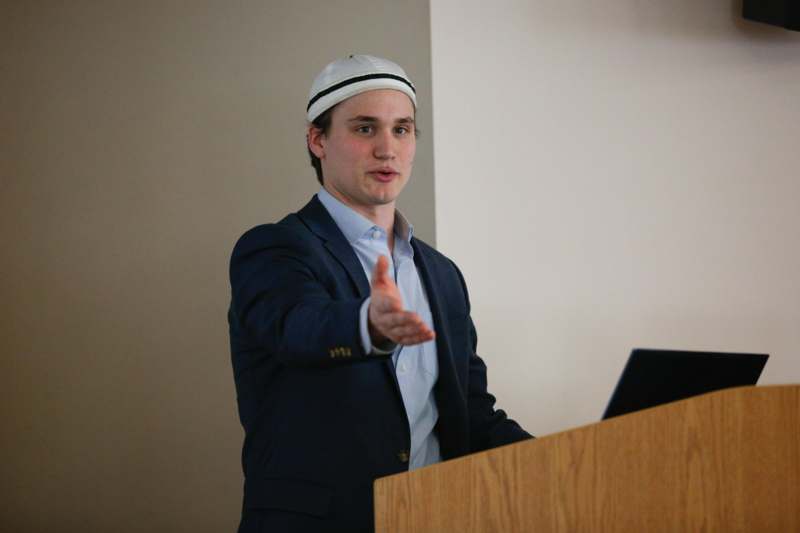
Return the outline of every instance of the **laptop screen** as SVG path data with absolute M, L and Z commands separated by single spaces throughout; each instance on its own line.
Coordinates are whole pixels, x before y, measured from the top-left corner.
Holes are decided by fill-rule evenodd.
M 631 354 L 603 415 L 605 419 L 724 388 L 756 384 L 768 357 L 766 354 L 679 351 L 646 349 L 634 349 Z

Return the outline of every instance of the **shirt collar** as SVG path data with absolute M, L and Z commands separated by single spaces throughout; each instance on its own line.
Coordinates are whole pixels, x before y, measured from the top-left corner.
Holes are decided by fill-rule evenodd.
M 322 186 L 317 195 L 320 201 L 329 213 L 350 244 L 354 244 L 369 231 L 378 226 L 368 219 L 337 199 Z M 399 238 L 409 243 L 413 235 L 413 227 L 399 210 L 395 209 L 394 234 Z
M 395 211 L 394 232 L 397 237 L 409 243 L 413 235 L 413 227 L 402 213 L 396 209 Z

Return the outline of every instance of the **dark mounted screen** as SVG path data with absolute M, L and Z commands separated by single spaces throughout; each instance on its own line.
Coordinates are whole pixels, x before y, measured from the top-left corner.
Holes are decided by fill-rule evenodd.
M 750 20 L 783 27 L 791 30 L 800 31 L 800 0 L 743 0 L 743 17 Z

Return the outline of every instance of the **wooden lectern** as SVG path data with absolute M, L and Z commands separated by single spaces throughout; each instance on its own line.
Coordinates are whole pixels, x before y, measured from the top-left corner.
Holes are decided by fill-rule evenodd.
M 733 388 L 703 395 L 567 431 L 467 456 L 414 471 L 378 479 L 374 484 L 376 533 L 429 532 L 593 532 L 602 531 L 647 532 L 669 531 L 750 532 L 800 532 L 800 385 Z

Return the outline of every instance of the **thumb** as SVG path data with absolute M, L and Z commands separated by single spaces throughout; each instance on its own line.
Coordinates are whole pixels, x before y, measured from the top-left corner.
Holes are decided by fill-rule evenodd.
M 388 259 L 383 254 L 378 258 L 373 276 L 372 285 L 388 283 Z

